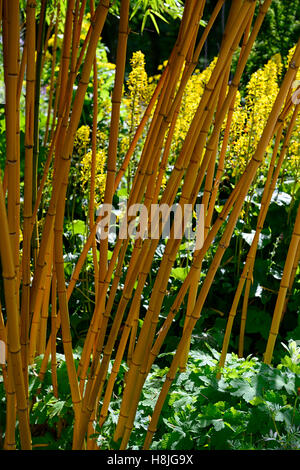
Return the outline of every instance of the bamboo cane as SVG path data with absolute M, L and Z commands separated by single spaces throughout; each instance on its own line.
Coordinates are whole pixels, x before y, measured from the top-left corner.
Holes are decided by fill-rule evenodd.
M 58 392 L 57 373 L 56 350 L 56 331 L 57 311 L 56 288 L 57 290 L 56 281 L 56 270 L 54 265 L 53 270 L 51 293 L 51 302 L 52 306 L 51 315 L 51 374 L 53 390 L 54 396 L 58 398 Z
M 8 350 L 10 357 L 9 364 L 12 371 L 12 374 L 17 403 L 17 410 L 20 428 L 20 436 L 22 449 L 31 449 L 31 437 L 29 423 L 28 409 L 22 367 L 21 347 L 19 337 L 19 316 L 17 308 L 16 293 L 16 277 L 12 249 L 10 242 L 9 230 L 2 185 L 1 183 L 0 190 L 0 219 L 2 223 L 2 235 L 0 238 L 0 251 L 2 263 L 5 299 L 7 316 L 7 328 Z
M 41 6 L 36 45 L 36 51 L 35 82 L 34 105 L 34 128 L 33 133 L 34 133 L 33 156 L 32 195 L 32 203 L 35 203 L 38 181 L 38 172 L 39 150 L 39 118 L 40 96 L 40 91 L 42 68 L 43 47 L 44 43 L 46 26 L 46 12 L 47 4 L 46 0 L 42 0 Z M 34 222 L 34 234 L 32 238 L 32 246 L 34 261 L 34 265 L 36 262 L 39 241 L 38 230 L 38 221 L 37 218 Z
M 36 352 L 38 356 L 44 354 L 46 344 L 47 328 L 47 324 L 49 309 L 49 303 L 51 290 L 52 272 L 52 259 L 53 247 L 51 244 L 50 248 L 49 261 L 47 261 L 47 269 L 43 299 L 41 309 L 41 313 L 38 331 L 38 339 L 36 347 Z
M 72 339 L 70 329 L 70 324 L 69 315 L 66 292 L 66 287 L 64 275 L 63 242 L 62 242 L 65 194 L 66 195 L 67 182 L 65 182 L 64 192 L 62 189 L 63 197 L 57 208 L 57 212 L 55 220 L 54 234 L 55 264 L 56 268 L 58 303 L 59 301 L 61 323 L 62 337 L 63 344 L 71 392 L 73 407 L 75 415 L 74 432 L 74 436 L 76 435 L 77 431 L 81 399 L 73 355 L 72 346 Z
M 117 151 L 120 115 L 120 108 L 122 93 L 124 79 L 126 56 L 128 33 L 129 0 L 122 0 L 120 8 L 120 17 L 118 37 L 118 43 L 116 65 L 115 83 L 112 95 L 112 106 L 110 130 L 107 163 L 107 172 L 104 199 L 104 204 L 110 205 L 112 202 L 114 187 L 116 171 Z M 100 254 L 99 265 L 99 276 L 98 295 L 100 294 L 107 268 L 108 244 L 108 237 L 101 240 L 99 254 Z M 99 305 L 99 309 L 104 309 L 104 304 Z M 108 217 L 110 217 L 110 212 L 108 212 Z
M 36 5 L 35 2 L 28 2 L 27 7 L 27 14 L 26 43 L 30 45 L 27 52 L 26 87 L 26 101 L 25 154 L 24 194 L 23 225 L 23 243 L 22 266 L 22 283 L 21 316 L 20 320 L 21 328 L 21 333 L 20 337 L 22 353 L 24 376 L 25 383 L 27 383 L 28 349 L 29 322 L 30 286 L 31 232 L 32 200 L 33 151 L 34 139 L 33 128 L 34 130 L 34 121 L 33 117 L 35 85 L 35 9 Z
M 6 393 L 6 422 L 5 435 L 4 446 L 3 446 L 5 450 L 15 450 L 16 446 L 15 438 L 16 422 L 16 396 L 14 384 L 14 380 L 12 370 L 12 361 L 10 353 L 7 353 L 7 376 L 8 374 Z
M 18 67 L 18 50 L 19 20 L 19 9 L 18 2 L 8 2 L 7 9 L 7 21 L 8 31 L 7 38 L 8 42 L 4 46 L 7 50 L 7 70 L 6 93 L 6 147 L 8 171 L 8 220 L 10 237 L 14 260 L 15 268 L 18 264 L 17 257 L 19 258 L 19 249 L 18 242 L 19 234 L 17 234 L 17 221 L 18 217 L 17 210 L 17 199 L 16 197 L 18 185 L 18 178 L 17 171 L 19 164 L 17 154 L 17 142 L 16 138 L 17 130 L 17 115 L 16 111 L 17 107 L 17 88 L 19 68 Z
M 96 160 L 96 151 L 97 129 L 98 104 L 97 100 L 98 98 L 97 94 L 98 90 L 97 69 L 97 64 L 95 58 L 93 69 L 94 76 L 93 87 L 93 117 L 92 140 L 92 151 L 91 174 L 90 196 L 89 209 L 89 217 L 90 231 L 95 223 L 94 211 L 95 199 L 95 182 Z M 94 273 L 95 297 L 95 302 L 97 302 L 97 296 L 98 292 L 97 287 L 99 278 L 97 256 L 96 240 L 95 238 L 92 245 L 92 249 L 95 275 Z
M 56 8 L 56 15 L 54 29 L 54 33 L 53 51 L 51 69 L 50 81 L 49 88 L 50 88 L 49 92 L 49 96 L 47 116 L 46 124 L 45 129 L 45 134 L 43 144 L 45 148 L 48 141 L 50 121 L 51 117 L 51 113 L 53 104 L 53 98 L 55 87 L 54 82 L 56 61 L 57 47 L 58 27 L 60 11 L 60 4 L 58 0 Z M 52 118 L 54 122 L 54 117 L 52 117 Z
M 64 36 L 61 61 L 61 76 L 59 102 L 58 112 L 58 116 L 62 116 L 63 114 L 65 103 L 65 96 L 67 92 L 68 71 L 70 67 L 71 51 L 72 29 L 73 13 L 75 2 L 75 0 L 68 0 L 67 4 L 66 19 L 65 21 Z
M 289 287 L 285 301 L 285 303 L 282 314 L 281 321 L 282 322 L 284 315 L 286 311 L 287 306 L 290 294 L 292 289 L 296 274 L 299 263 L 300 257 L 300 244 L 298 244 L 298 249 L 295 258 L 291 273 Z
M 289 285 L 292 270 L 294 262 L 296 257 L 299 244 L 300 234 L 300 204 L 298 206 L 297 214 L 292 236 L 288 251 L 280 286 L 274 311 L 271 325 L 268 339 L 266 349 L 264 356 L 264 361 L 266 364 L 270 364 L 272 360 L 273 351 L 278 333 L 286 296 Z

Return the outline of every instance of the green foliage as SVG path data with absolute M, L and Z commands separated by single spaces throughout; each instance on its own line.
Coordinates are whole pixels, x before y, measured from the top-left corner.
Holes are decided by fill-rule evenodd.
M 188 364 L 186 371 L 177 375 L 163 408 L 157 431 L 154 436 L 151 449 L 192 450 L 247 450 L 278 449 L 285 450 L 300 449 L 300 403 L 299 399 L 300 381 L 300 348 L 297 342 L 292 340 L 282 346 L 287 351 L 276 368 L 260 362 L 256 357 L 239 358 L 234 354 L 228 354 L 225 366 L 219 379 L 217 378 L 219 353 L 206 342 L 201 349 L 194 347 L 190 353 Z M 30 368 L 30 379 L 31 425 L 33 440 L 33 449 L 58 450 L 71 449 L 74 418 L 65 360 L 63 354 L 57 354 L 57 373 L 59 392 L 58 398 L 53 395 L 50 362 L 42 384 L 38 376 L 42 358 L 37 358 L 36 364 Z M 142 448 L 148 425 L 163 382 L 168 371 L 168 366 L 162 367 L 154 365 L 144 385 L 128 449 L 136 450 Z M 118 448 L 112 439 L 120 407 L 121 395 L 128 366 L 123 362 L 114 387 L 113 396 L 109 406 L 107 419 L 101 429 L 97 423 L 94 436 L 102 450 Z M 5 407 L 1 407 L 0 424 L 3 432 L 5 422 Z M 160 355 L 166 365 L 173 353 Z M 3 382 L 0 382 L 0 400 L 4 400 Z M 74 358 L 77 366 L 79 354 L 75 353 Z
M 177 381 L 173 385 L 169 398 L 163 409 L 161 425 L 154 440 L 152 449 L 207 449 L 211 450 L 230 449 L 298 449 L 300 444 L 300 410 L 297 391 L 300 381 L 300 377 L 283 361 L 281 367 L 273 368 L 262 363 L 255 358 L 240 359 L 234 354 L 229 354 L 220 380 L 216 379 L 218 353 L 214 350 L 210 353 L 191 351 L 189 365 L 186 371 L 178 376 Z
M 226 364 L 219 381 L 217 378 L 219 353 L 207 345 L 204 349 L 191 351 L 187 370 L 179 375 L 172 385 L 169 396 L 164 405 L 157 432 L 154 436 L 151 449 L 189 450 L 193 449 L 212 450 L 233 450 L 290 449 L 298 449 L 300 445 L 300 412 L 299 395 L 300 375 L 294 371 L 294 366 L 299 360 L 299 347 L 295 356 L 295 345 L 291 341 L 288 346 L 290 363 L 285 356 L 277 368 L 271 367 L 261 362 L 255 357 L 240 359 L 234 354 L 228 354 Z M 168 369 L 155 366 L 145 383 L 135 421 L 129 447 L 134 450 L 142 448 L 145 435 L 161 386 Z M 116 412 L 118 408 L 118 397 L 111 405 L 109 416 L 102 429 L 98 429 L 98 441 L 105 449 L 114 448 L 111 438 L 117 417 Z
M 57 366 L 57 376 L 59 397 L 55 397 L 53 393 L 51 368 L 49 363 L 43 382 L 41 383 L 38 373 L 42 362 L 42 356 L 37 357 L 34 365 L 30 366 L 29 371 L 29 389 L 30 411 L 30 424 L 32 436 L 32 444 L 33 450 L 62 450 L 71 449 L 74 416 L 65 357 L 61 354 L 56 354 Z M 4 440 L 5 418 L 5 395 L 4 386 L 1 374 L 0 379 L 0 401 L 2 404 L 0 407 L 0 442 Z M 16 432 L 16 438 L 17 446 L 19 446 L 19 435 L 17 427 Z M 75 351 L 74 359 L 78 365 L 79 356 Z
M 130 3 L 131 11 L 130 20 L 134 17 L 141 16 L 141 32 L 143 32 L 148 18 L 150 19 L 158 35 L 160 32 L 157 20 L 158 18 L 164 22 L 168 23 L 167 18 L 178 19 L 182 18 L 183 8 L 183 2 L 180 0 L 170 0 L 162 2 L 158 0 L 135 0 Z M 119 2 L 115 2 L 111 10 L 114 14 L 118 15 L 120 6 Z

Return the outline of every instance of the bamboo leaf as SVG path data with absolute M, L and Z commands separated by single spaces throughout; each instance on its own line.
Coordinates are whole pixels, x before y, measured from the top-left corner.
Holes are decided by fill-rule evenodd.
M 153 23 L 158 34 L 159 34 L 159 29 L 156 21 L 154 16 L 150 10 L 149 11 L 149 15 Z

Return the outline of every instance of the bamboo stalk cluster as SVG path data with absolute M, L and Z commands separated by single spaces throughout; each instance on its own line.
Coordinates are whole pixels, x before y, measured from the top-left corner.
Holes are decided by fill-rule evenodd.
M 114 441 L 120 441 L 120 449 L 127 448 L 144 382 L 173 322 L 187 295 L 185 323 L 170 367 L 153 412 L 144 445 L 148 449 L 171 384 L 178 371 L 186 367 L 191 336 L 231 238 L 245 200 L 271 141 L 275 139 L 255 234 L 229 313 L 220 363 L 220 368 L 224 365 L 233 323 L 244 288 L 239 354 L 243 355 L 243 342 L 249 294 L 258 242 L 294 126 L 299 106 L 292 103 L 292 87 L 300 61 L 300 42 L 298 44 L 255 152 L 217 218 L 212 220 L 223 171 L 236 93 L 250 53 L 272 0 L 264 0 L 257 15 L 253 0 L 232 0 L 217 60 L 160 200 L 159 195 L 182 97 L 189 78 L 197 66 L 200 54 L 225 0 L 218 0 L 205 30 L 199 28 L 206 4 L 206 0 L 186 0 L 177 38 L 167 64 L 121 165 L 117 167 L 118 138 L 129 26 L 130 0 L 121 0 L 115 79 L 113 91 L 104 204 L 110 204 L 143 132 L 146 136 L 129 196 L 128 205 L 143 203 L 148 209 L 158 202 L 172 206 L 180 189 L 179 206 L 196 203 L 201 187 L 203 192 L 205 235 L 203 247 L 195 251 L 186 277 L 161 328 L 157 328 L 164 299 L 168 296 L 168 282 L 182 239 L 169 238 L 159 264 L 142 327 L 138 329 L 142 298 L 159 240 L 146 238 L 134 240 L 123 286 L 119 283 L 124 271 L 126 250 L 131 249 L 128 239 L 117 238 L 111 258 L 108 257 L 108 240 L 101 240 L 99 263 L 97 259 L 95 236 L 97 224 L 102 218 L 94 216 L 95 164 L 98 105 L 97 101 L 98 79 L 96 49 L 110 6 L 108 0 L 101 0 L 96 7 L 90 1 L 91 25 L 84 41 L 80 43 L 81 26 L 87 7 L 85 0 L 67 0 L 63 42 L 57 82 L 54 78 L 60 4 L 57 0 L 51 22 L 55 44 L 52 64 L 48 112 L 44 144 L 48 150 L 43 174 L 38 183 L 36 173 L 39 151 L 39 93 L 43 59 L 50 33 L 45 31 L 46 0 L 41 2 L 38 26 L 35 0 L 28 0 L 26 9 L 25 42 L 21 57 L 19 2 L 3 0 L 1 4 L 6 126 L 6 165 L 0 188 L 0 217 L 2 228 L 0 246 L 5 302 L 0 318 L 0 337 L 7 345 L 7 361 L 2 367 L 7 399 L 5 449 L 15 449 L 15 426 L 18 417 L 22 449 L 31 449 L 30 406 L 28 391 L 28 367 L 41 354 L 43 359 L 39 377 L 43 380 L 50 356 L 54 396 L 60 395 L 56 372 L 56 354 L 57 332 L 61 331 L 74 411 L 73 449 L 97 449 L 96 439 L 87 437 L 94 433 L 95 422 L 101 427 L 106 420 L 114 386 L 122 361 L 127 360 L 128 370 Z M 66 194 L 75 134 L 79 124 L 87 88 L 92 76 L 94 93 L 93 108 L 91 187 L 89 211 L 89 235 L 70 279 L 65 278 L 63 237 Z M 77 370 L 74 362 L 69 310 L 69 301 L 90 248 L 94 259 L 95 305 Z M 284 270 L 265 353 L 265 362 L 270 364 L 276 339 L 285 308 L 287 291 L 291 290 L 299 257 L 299 207 Z M 20 86 L 26 76 L 24 199 L 20 199 Z M 43 221 L 38 215 L 46 180 L 51 163 L 54 168 L 49 206 Z M 199 282 L 204 258 L 216 237 L 222 231 L 220 241 L 203 282 Z M 228 86 L 234 53 L 239 49 L 239 59 L 233 77 Z M 43 226 L 40 239 L 36 240 L 36 228 L 41 222 Z M 113 303 L 120 288 L 122 292 L 118 306 Z M 20 229 L 24 237 L 20 251 Z M 225 133 L 220 132 L 225 122 Z M 108 367 L 113 359 L 112 371 Z

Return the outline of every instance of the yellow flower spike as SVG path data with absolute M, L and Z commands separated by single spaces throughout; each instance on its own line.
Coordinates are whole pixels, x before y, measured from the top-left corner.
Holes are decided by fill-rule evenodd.
M 230 155 L 226 162 L 227 169 L 233 168 L 233 176 L 237 176 L 244 171 L 245 167 L 255 151 L 260 138 L 263 132 L 265 124 L 271 111 L 279 89 L 278 84 L 283 67 L 281 57 L 277 54 L 270 59 L 263 67 L 252 74 L 246 88 L 245 104 L 241 106 L 241 99 L 239 91 L 237 94 L 234 110 L 230 135 Z M 263 164 L 260 170 L 263 171 Z
M 77 131 L 75 136 L 74 145 L 79 151 L 86 148 L 90 140 L 90 130 L 89 126 L 85 125 L 82 125 Z
M 96 153 L 96 160 L 95 183 L 95 204 L 99 204 L 103 201 L 105 189 L 106 175 L 105 168 L 106 158 L 106 154 L 104 149 L 99 149 Z M 81 160 L 80 178 L 80 182 L 82 187 L 84 191 L 89 190 L 90 174 L 91 165 L 92 159 L 92 152 L 88 150 L 83 156 Z

